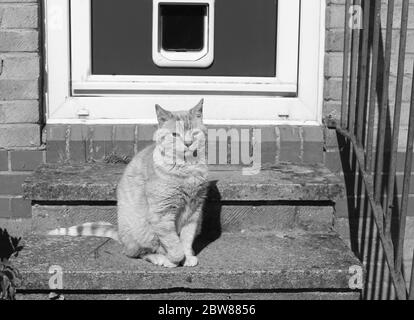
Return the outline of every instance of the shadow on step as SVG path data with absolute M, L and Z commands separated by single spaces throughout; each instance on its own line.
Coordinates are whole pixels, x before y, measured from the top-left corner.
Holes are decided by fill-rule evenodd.
M 219 191 L 217 187 L 217 181 L 210 181 L 207 197 L 208 199 L 213 201 L 206 201 L 203 208 L 203 218 L 201 227 L 201 231 L 199 235 L 195 240 L 193 247 L 196 255 L 202 251 L 208 245 L 216 240 L 220 237 L 222 232 L 221 223 L 221 196 Z

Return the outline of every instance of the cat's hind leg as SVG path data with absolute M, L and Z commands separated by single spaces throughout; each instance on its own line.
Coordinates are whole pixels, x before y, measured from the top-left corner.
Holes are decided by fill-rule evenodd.
M 161 266 L 169 268 L 177 267 L 179 263 L 174 263 L 167 258 L 167 252 L 161 244 L 159 238 L 155 233 L 151 231 L 151 227 L 149 226 L 141 231 L 143 232 L 135 233 L 137 232 L 123 233 L 124 254 L 131 258 L 136 258 L 145 260 L 158 266 Z
M 137 232 L 124 233 L 122 236 L 123 249 L 123 253 L 127 256 L 131 258 L 140 258 L 145 255 L 151 253 L 156 253 L 160 245 L 158 240 L 155 234 L 151 232 L 149 228 L 144 230 L 146 232 L 136 233 Z
M 173 268 L 178 266 L 178 264 L 171 262 L 167 257 L 167 252 L 165 248 L 160 244 L 162 243 L 158 243 L 158 245 L 155 251 L 155 253 L 146 254 L 141 256 L 142 259 L 152 263 L 156 265 L 165 267 L 169 268 Z
M 179 265 L 170 261 L 166 256 L 166 252 L 164 248 L 160 244 L 158 240 L 156 244 L 154 240 L 151 247 L 147 243 L 147 248 L 143 248 L 137 243 L 131 246 L 126 245 L 124 248 L 124 253 L 131 258 L 135 258 L 142 259 L 149 262 L 155 264 L 153 265 L 161 266 L 169 268 L 177 267 Z
M 135 258 L 142 259 L 151 263 L 155 265 L 170 268 L 176 267 L 179 265 L 172 262 L 167 258 L 165 249 L 160 245 L 159 241 L 155 244 L 153 240 L 151 247 L 147 243 L 147 248 L 143 248 L 137 243 L 132 246 L 128 246 L 128 245 L 124 247 L 124 253 L 131 258 Z
M 185 257 L 181 242 L 176 230 L 175 221 L 175 216 L 172 214 L 163 214 L 157 222 L 153 224 L 154 230 L 160 242 L 161 248 L 165 249 L 166 257 L 174 264 L 179 264 L 183 261 Z

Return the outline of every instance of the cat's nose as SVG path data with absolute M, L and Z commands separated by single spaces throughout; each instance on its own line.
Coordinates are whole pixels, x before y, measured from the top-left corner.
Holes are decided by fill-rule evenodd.
M 184 141 L 184 145 L 188 148 L 192 145 L 192 141 Z

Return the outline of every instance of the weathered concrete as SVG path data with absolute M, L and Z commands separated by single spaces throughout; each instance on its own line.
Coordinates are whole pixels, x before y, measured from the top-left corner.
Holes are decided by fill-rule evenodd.
M 332 207 L 304 206 L 298 206 L 250 205 L 228 205 L 216 203 L 207 203 L 203 215 L 203 230 L 209 230 L 215 233 L 220 232 L 237 232 L 246 231 L 287 230 L 300 229 L 310 231 L 330 231 L 333 227 L 333 221 L 334 215 Z M 67 227 L 81 224 L 86 222 L 101 221 L 109 222 L 115 225 L 117 224 L 117 215 L 115 206 L 49 206 L 36 205 L 32 207 L 32 216 L 31 223 L 26 224 L 26 234 L 30 232 L 37 234 L 44 235 L 50 230 L 60 227 Z M 19 233 L 20 235 L 23 227 L 19 227 Z M 15 228 L 8 230 L 13 231 Z
M 396 296 L 389 270 L 375 224 L 375 222 L 371 216 L 363 216 L 365 217 L 351 219 L 343 218 L 336 219 L 335 225 L 335 229 L 349 246 L 352 247 L 363 262 L 365 266 L 367 276 L 364 291 L 364 297 L 367 299 L 383 300 L 396 299 Z M 414 217 L 407 217 L 403 255 L 403 270 L 408 289 L 410 279 L 414 248 Z M 397 225 L 397 219 L 394 219 L 392 225 Z
M 187 291 L 178 291 L 166 293 L 151 293 L 133 292 L 121 294 L 119 293 L 96 293 L 91 294 L 85 293 L 76 293 L 66 292 L 61 295 L 66 300 L 187 300 L 245 300 L 356 300 L 360 299 L 360 293 L 354 291 L 342 292 L 331 291 L 333 292 L 288 292 L 284 291 L 280 292 L 228 292 L 224 291 L 210 292 L 201 292 Z M 16 300 L 49 300 L 49 293 L 37 294 L 22 293 L 17 293 Z
M 115 241 L 96 238 L 47 237 L 33 236 L 24 238 L 25 247 L 14 263 L 23 276 L 22 290 L 48 290 L 50 275 L 48 271 L 50 266 L 57 265 L 63 269 L 63 290 L 159 290 L 177 288 L 218 290 L 286 290 L 315 289 L 315 291 L 328 289 L 349 290 L 350 266 L 361 265 L 342 240 L 334 233 L 277 232 L 269 233 L 246 232 L 237 234 L 225 233 L 216 241 L 198 239 L 194 246 L 199 258 L 199 266 L 192 268 L 183 268 L 165 269 L 140 260 L 129 259 L 121 253 L 121 245 Z
M 203 230 L 215 232 L 238 232 L 245 231 L 288 230 L 297 229 L 317 231 L 329 231 L 333 226 L 333 219 L 334 217 L 333 208 L 329 206 L 324 207 L 316 206 L 285 206 L 248 204 L 238 205 L 230 205 L 215 203 L 207 203 L 203 215 Z M 94 221 L 105 221 L 117 225 L 117 215 L 115 206 L 70 206 L 64 205 L 60 206 L 40 205 L 36 205 L 32 207 L 32 222 L 25 227 L 29 228 L 27 231 L 37 234 L 45 235 L 47 231 L 59 227 L 66 227 Z
M 289 164 L 282 164 L 268 167 L 253 176 L 244 176 L 241 171 L 233 167 L 224 167 L 223 171 L 213 167 L 209 175 L 212 190 L 210 200 L 235 201 L 332 201 L 343 195 L 344 186 L 339 179 L 323 166 L 300 166 Z M 39 167 L 32 176 L 27 179 L 23 186 L 24 198 L 36 201 L 115 201 L 117 183 L 124 169 L 124 165 L 104 164 L 58 165 L 49 164 Z

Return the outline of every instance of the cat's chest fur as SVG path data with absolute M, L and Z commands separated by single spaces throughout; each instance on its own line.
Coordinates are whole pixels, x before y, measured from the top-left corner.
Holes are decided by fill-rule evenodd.
M 183 183 L 178 187 L 176 192 L 181 196 L 183 201 L 185 205 L 193 205 L 194 202 L 198 204 L 200 200 L 204 200 L 204 198 L 206 191 L 206 184 L 204 180 L 202 180 L 198 177 L 190 177 L 185 179 L 184 179 Z
M 157 206 L 161 210 L 165 209 L 169 211 L 175 209 L 178 213 L 187 207 L 193 209 L 199 205 L 204 201 L 207 190 L 207 184 L 204 178 L 196 176 L 189 176 L 177 179 L 157 179 L 150 182 L 147 187 L 147 191 L 151 195 L 150 198 L 153 199 L 153 204 Z

